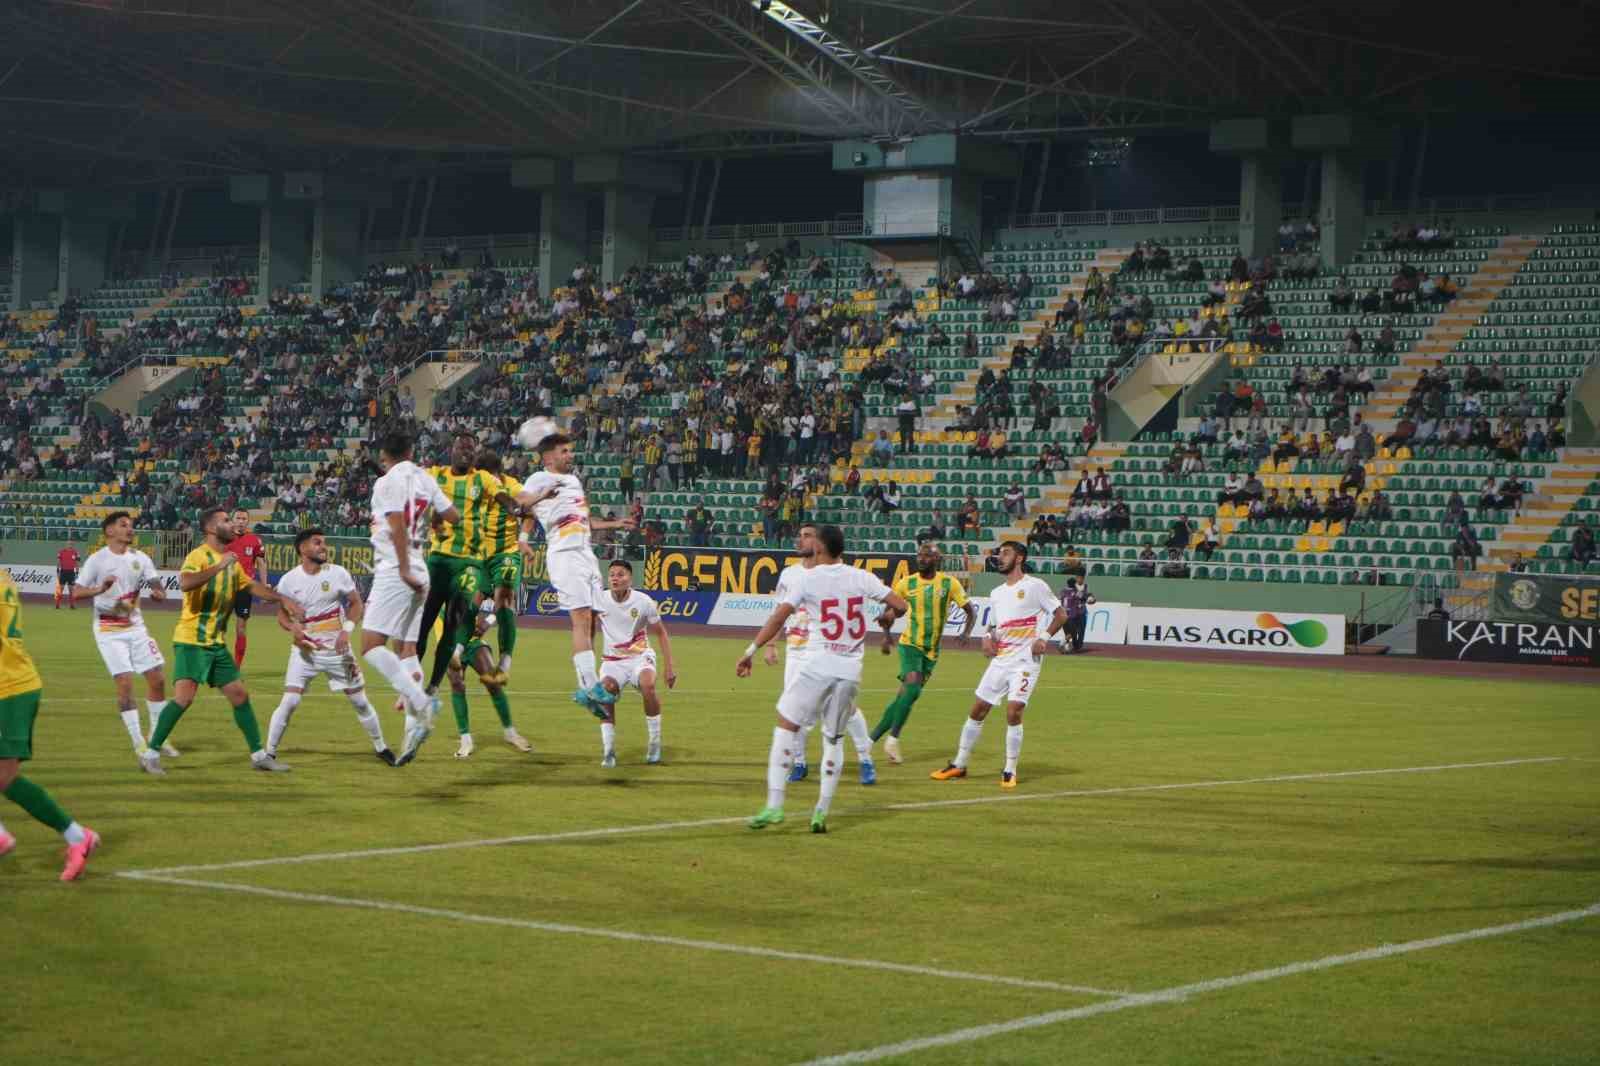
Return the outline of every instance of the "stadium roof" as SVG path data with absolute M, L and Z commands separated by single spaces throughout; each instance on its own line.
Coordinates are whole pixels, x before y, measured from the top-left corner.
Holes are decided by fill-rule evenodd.
M 532 155 L 621 150 L 661 153 L 783 151 L 845 137 L 893 138 L 936 129 L 1024 139 L 1202 126 L 1218 117 L 1353 111 L 1412 120 L 1429 113 L 1594 112 L 1600 81 L 1587 48 L 1588 5 L 1544 5 L 1528 19 L 1358 0 L 1334 5 L 1299 5 L 1250 0 L 358 0 L 8 0 L 0 17 L 0 128 L 9 143 L 0 186 L 163 182 L 283 169 L 345 170 L 390 175 Z

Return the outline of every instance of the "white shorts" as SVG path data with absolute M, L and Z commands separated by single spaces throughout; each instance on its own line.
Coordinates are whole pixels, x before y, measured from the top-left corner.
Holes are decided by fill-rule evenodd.
M 843 736 L 846 722 L 853 712 L 860 683 L 858 679 L 846 679 L 813 674 L 802 669 L 792 684 L 787 685 L 778 703 L 778 711 L 786 719 L 805 730 L 820 723 L 824 738 Z
M 1022 659 L 993 659 L 980 680 L 975 692 L 976 698 L 991 705 L 1007 702 L 1027 705 L 1040 678 L 1041 660 L 1025 655 Z
M 653 650 L 637 656 L 612 660 L 602 660 L 599 671 L 599 676 L 602 681 L 609 679 L 616 681 L 620 690 L 632 685 L 637 690 L 639 677 L 644 671 L 656 671 L 656 659 Z
M 598 562 L 590 549 L 569 550 L 553 551 L 547 554 L 547 567 L 551 583 L 557 592 L 558 604 L 562 610 L 570 611 L 581 608 L 593 608 L 603 590 Z
M 328 651 L 307 653 L 297 649 L 291 649 L 284 681 L 285 688 L 295 688 L 306 691 L 319 674 L 326 675 L 329 690 L 336 693 L 358 691 L 364 687 L 364 678 L 353 651 L 347 655 Z
M 422 575 L 424 587 L 421 591 L 415 591 L 404 582 L 397 571 L 386 571 L 375 574 L 362 623 L 364 631 L 375 633 L 407 643 L 414 643 L 418 640 L 422 610 L 427 597 L 426 575 Z
M 137 673 L 142 674 L 165 665 L 164 656 L 158 644 L 143 627 L 136 627 L 119 632 L 95 632 L 96 643 L 108 670 L 113 677 L 124 674 Z

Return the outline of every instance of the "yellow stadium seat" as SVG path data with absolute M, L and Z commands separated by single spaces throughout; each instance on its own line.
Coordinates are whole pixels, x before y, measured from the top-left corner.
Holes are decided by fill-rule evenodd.
M 1321 520 L 1316 520 L 1311 523 L 1307 530 L 1307 534 L 1312 537 L 1322 536 L 1326 533 L 1327 529 L 1326 523 Z

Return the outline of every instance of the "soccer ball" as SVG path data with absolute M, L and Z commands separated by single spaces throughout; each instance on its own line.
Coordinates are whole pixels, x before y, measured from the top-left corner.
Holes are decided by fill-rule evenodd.
M 524 449 L 533 450 L 546 438 L 560 432 L 560 428 L 554 419 L 544 416 L 535 416 L 522 423 L 517 433 L 518 442 Z

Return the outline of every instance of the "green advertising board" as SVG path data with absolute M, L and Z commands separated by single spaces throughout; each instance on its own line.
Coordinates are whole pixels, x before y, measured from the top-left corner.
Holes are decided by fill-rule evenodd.
M 1578 576 L 1538 575 L 1523 573 L 1502 573 L 1496 575 L 1492 595 L 1491 616 L 1495 621 L 1555 624 L 1600 622 L 1600 580 Z

